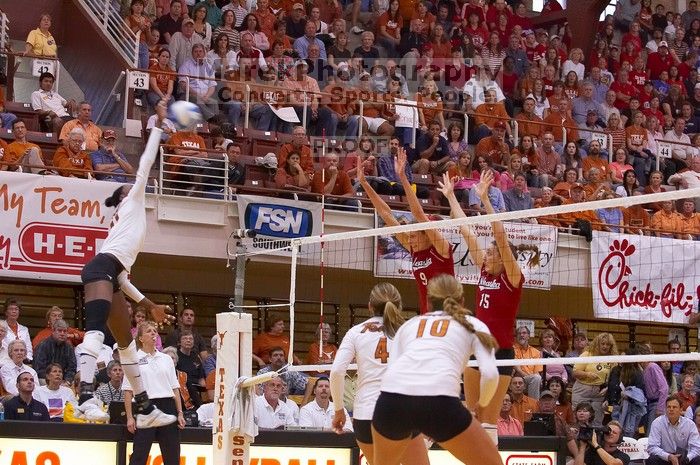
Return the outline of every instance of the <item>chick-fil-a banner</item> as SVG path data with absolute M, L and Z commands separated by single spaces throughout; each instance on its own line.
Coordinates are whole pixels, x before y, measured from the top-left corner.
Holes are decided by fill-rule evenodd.
M 699 267 L 700 259 L 700 242 L 594 231 L 591 247 L 591 277 L 595 317 L 637 321 L 648 321 L 670 323 L 687 323 L 689 313 L 695 312 L 700 291 Z
M 58 176 L 43 176 L 26 173 L 2 172 L 0 176 L 0 276 L 28 279 L 38 279 L 69 282 L 79 282 L 81 269 L 99 250 L 106 236 L 114 209 L 105 207 L 104 201 L 120 184 L 102 181 L 81 182 Z

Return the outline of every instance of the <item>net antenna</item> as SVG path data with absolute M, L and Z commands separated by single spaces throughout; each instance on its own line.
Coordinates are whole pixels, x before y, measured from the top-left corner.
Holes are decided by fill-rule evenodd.
M 318 350 L 319 359 L 321 359 L 323 354 L 323 334 L 324 312 L 324 241 L 321 240 L 320 245 L 320 286 L 319 290 L 320 312 L 319 322 L 318 341 L 319 346 Z M 324 191 L 322 191 L 321 212 L 320 238 L 323 239 L 325 228 L 325 198 Z M 323 129 L 322 136 L 322 159 L 325 164 L 326 150 L 326 138 L 325 129 Z M 325 165 L 322 171 L 322 183 L 325 190 Z

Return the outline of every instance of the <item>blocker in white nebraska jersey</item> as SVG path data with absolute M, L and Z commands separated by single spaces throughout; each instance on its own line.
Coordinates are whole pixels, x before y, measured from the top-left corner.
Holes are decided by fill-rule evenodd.
M 412 396 L 441 396 L 459 397 L 460 382 L 465 367 L 472 354 L 476 357 L 480 369 L 482 392 L 487 385 L 491 384 L 495 387 L 498 381 L 498 374 L 495 364 L 494 350 L 485 348 L 476 336 L 443 311 L 436 311 L 412 318 L 402 325 L 396 334 L 391 349 L 391 359 L 381 385 L 381 391 Z M 472 316 L 465 316 L 477 332 L 490 333 L 485 324 Z
M 386 336 L 383 330 L 383 316 L 375 316 L 351 328 L 346 334 L 336 354 L 333 365 L 332 370 L 346 372 L 348 365 L 355 359 L 358 366 L 357 390 L 354 402 L 353 413 L 353 418 L 357 420 L 371 420 L 373 415 L 374 407 L 380 392 L 381 380 L 385 373 L 389 356 L 392 346 L 392 340 Z M 334 399 L 337 406 L 343 399 Z

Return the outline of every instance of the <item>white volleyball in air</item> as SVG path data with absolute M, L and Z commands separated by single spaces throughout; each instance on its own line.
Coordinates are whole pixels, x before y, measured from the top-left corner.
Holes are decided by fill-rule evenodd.
M 192 128 L 197 124 L 203 122 L 203 116 L 201 111 L 196 104 L 188 101 L 176 101 L 170 106 L 169 113 L 169 117 L 179 130 L 190 128 Z

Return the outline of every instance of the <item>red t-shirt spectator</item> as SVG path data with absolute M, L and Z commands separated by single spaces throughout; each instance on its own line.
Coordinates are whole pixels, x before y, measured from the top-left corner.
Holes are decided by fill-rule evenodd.
M 633 84 L 638 90 L 640 92 L 644 89 L 644 84 L 647 80 L 647 76 L 645 71 L 637 71 L 633 70 L 629 72 L 629 82 Z
M 538 44 L 533 47 L 525 46 L 525 51 L 529 61 L 533 63 L 537 63 L 545 56 L 546 52 L 546 47 L 542 44 Z
M 473 44 L 475 48 L 480 49 L 488 42 L 489 34 L 487 30 L 480 26 L 474 29 L 468 26 L 463 29 L 463 33 L 468 34 L 471 38 Z
M 511 26 L 510 21 L 513 15 L 506 7 L 505 9 L 500 11 L 493 6 L 491 6 L 486 13 L 486 18 L 487 26 L 494 23 L 497 27 L 499 23 L 499 15 L 504 14 L 507 16 L 509 25 L 508 30 L 512 30 Z
M 651 79 L 655 80 L 658 79 L 662 71 L 668 71 L 673 63 L 673 60 L 670 54 L 663 55 L 659 52 L 650 53 L 647 59 L 647 69 L 649 70 Z
M 623 85 L 619 80 L 615 80 L 609 89 L 630 96 L 636 96 L 638 92 L 635 86 L 628 82 Z M 629 104 L 618 98 L 613 105 L 620 110 L 629 108 Z
M 462 19 L 467 21 L 471 14 L 475 14 L 478 16 L 480 25 L 486 21 L 486 17 L 484 11 L 484 9 L 480 6 L 475 6 L 469 3 L 464 5 L 462 12 Z
M 621 45 L 624 49 L 626 42 L 632 42 L 634 45 L 634 51 L 638 54 L 642 51 L 642 46 L 641 39 L 639 35 L 633 35 L 630 33 L 626 33 L 622 38 Z

